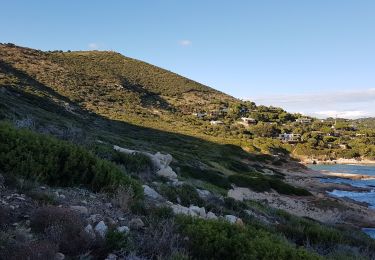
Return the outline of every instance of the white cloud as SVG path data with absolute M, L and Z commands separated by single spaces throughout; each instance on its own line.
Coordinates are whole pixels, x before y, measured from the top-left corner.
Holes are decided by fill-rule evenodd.
M 282 95 L 274 95 L 255 98 L 249 98 L 258 104 L 278 106 L 283 108 L 291 112 L 297 112 L 322 118 L 327 117 L 334 117 L 336 116 L 346 118 L 358 118 L 362 117 L 375 116 L 375 88 L 371 88 L 367 89 L 361 89 L 346 91 L 342 90 L 336 91 L 323 91 L 319 93 L 313 93 Z
M 99 49 L 99 45 L 96 43 L 89 43 L 88 46 L 89 49 L 94 50 L 98 50 Z
M 367 112 L 363 111 L 353 110 L 355 111 L 343 111 L 329 110 L 327 111 L 318 111 L 311 114 L 314 115 L 315 113 L 316 117 L 322 118 L 331 117 L 347 118 L 350 119 L 365 117 L 370 115 Z
M 177 43 L 180 43 L 178 44 L 185 47 L 190 46 L 192 45 L 192 41 L 188 40 L 184 39 L 186 40 L 181 40 Z

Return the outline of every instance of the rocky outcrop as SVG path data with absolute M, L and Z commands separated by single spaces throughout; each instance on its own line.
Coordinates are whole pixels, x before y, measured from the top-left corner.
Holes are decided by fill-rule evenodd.
M 139 153 L 145 155 L 150 158 L 156 171 L 156 174 L 162 177 L 168 178 L 169 179 L 173 181 L 177 181 L 177 175 L 170 166 L 169 166 L 173 159 L 172 155 L 168 154 L 163 154 L 159 152 L 155 154 L 153 154 L 146 152 L 128 149 L 124 148 L 114 145 L 113 148 L 114 150 L 127 154 L 134 154 Z
M 152 188 L 147 185 L 142 185 L 144 192 L 145 196 L 149 197 L 153 199 L 159 199 L 163 197 Z

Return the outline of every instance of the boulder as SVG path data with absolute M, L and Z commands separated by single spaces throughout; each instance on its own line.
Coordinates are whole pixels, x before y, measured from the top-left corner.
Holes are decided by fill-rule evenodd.
M 84 229 L 84 231 L 88 234 L 91 239 L 95 239 L 96 236 L 93 228 L 91 224 L 88 224 Z
M 87 207 L 83 206 L 70 206 L 71 209 L 75 211 L 81 213 L 79 214 L 88 215 L 88 211 Z
M 159 194 L 152 188 L 147 185 L 141 185 L 143 186 L 144 194 L 148 197 L 155 199 L 157 199 L 161 198 L 161 195 Z
M 181 214 L 191 216 L 197 216 L 197 213 L 196 213 L 190 209 L 181 205 L 177 204 L 172 204 L 171 207 L 175 215 L 176 214 Z
M 197 206 L 191 205 L 189 208 L 190 211 L 192 211 L 198 215 L 203 218 L 206 218 L 207 217 L 205 208 L 203 206 L 202 208 Z
M 210 197 L 211 194 L 212 193 L 206 190 L 200 189 L 196 189 L 198 193 L 199 196 L 203 199 Z
M 105 225 L 104 221 L 100 221 L 95 227 L 95 232 L 96 232 L 103 238 L 105 238 L 106 234 L 108 230 L 108 228 L 106 224 Z
M 214 219 L 214 220 L 218 219 L 218 218 L 215 213 L 214 213 L 210 211 L 209 213 L 208 211 L 206 218 L 209 219 Z
M 128 233 L 130 231 L 129 227 L 125 226 L 118 226 L 116 230 L 121 233 Z
M 139 229 L 144 227 L 144 222 L 139 218 L 134 218 L 129 221 L 129 226 L 133 229 Z
M 55 260 L 64 260 L 65 259 L 65 255 L 62 253 L 59 252 L 55 254 L 54 259 Z
M 166 167 L 161 169 L 157 171 L 157 175 L 173 180 L 176 180 L 177 179 L 177 175 L 170 166 L 168 166 Z
M 226 220 L 231 223 L 233 224 L 236 223 L 236 222 L 238 218 L 239 217 L 237 217 L 233 215 L 226 215 L 224 216 L 225 220 Z

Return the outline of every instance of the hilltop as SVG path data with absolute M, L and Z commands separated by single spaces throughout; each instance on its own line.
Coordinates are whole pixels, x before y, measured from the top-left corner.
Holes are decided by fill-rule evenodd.
M 321 174 L 308 169 L 290 156 L 295 150 L 324 153 L 328 150 L 351 150 L 334 147 L 327 148 L 325 144 L 341 144 L 341 137 L 330 136 L 331 132 L 355 134 L 359 131 L 365 135 L 353 140 L 360 144 L 373 133 L 359 124 L 350 128 L 351 122 L 320 121 L 287 112 L 280 108 L 262 106 L 236 99 L 219 91 L 155 66 L 109 51 L 42 51 L 1 43 L 0 51 L 0 259 L 24 259 L 26 255 L 49 259 L 57 256 L 118 259 L 340 259 L 374 258 L 375 254 L 375 242 L 361 232 L 359 228 L 374 225 L 375 213 L 361 203 L 329 197 L 325 192 L 334 188 L 363 190 L 339 184 L 320 183 Z M 297 139 L 290 142 L 278 138 L 282 132 L 295 132 Z M 325 129 L 322 133 L 313 132 L 316 128 Z

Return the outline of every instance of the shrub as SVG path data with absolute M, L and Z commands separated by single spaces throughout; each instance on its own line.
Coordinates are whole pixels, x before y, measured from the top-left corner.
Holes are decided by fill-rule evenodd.
M 153 166 L 151 159 L 147 156 L 143 154 L 139 153 L 131 154 L 126 154 L 118 151 L 114 151 L 111 160 L 116 163 L 119 164 L 123 165 L 128 172 L 133 173 L 138 173 L 152 169 L 152 164 Z
M 143 192 L 141 185 L 137 182 L 121 172 L 114 164 L 95 156 L 83 148 L 48 136 L 37 134 L 27 130 L 18 130 L 3 122 L 0 126 L 0 138 L 1 142 L 0 149 L 0 170 L 8 174 L 13 174 L 25 177 L 25 178 L 42 182 L 52 185 L 67 186 L 78 186 L 82 185 L 95 191 L 106 190 L 112 190 L 120 185 L 132 187 L 137 197 L 141 197 Z
M 30 225 L 33 231 L 44 235 L 48 240 L 53 242 L 58 245 L 62 253 L 70 255 L 75 255 L 82 252 L 89 247 L 89 239 L 83 228 L 84 225 L 82 220 L 76 212 L 65 208 L 53 207 L 45 207 L 37 210 L 31 218 Z
M 200 197 L 196 189 L 192 186 L 186 184 L 182 184 L 184 185 L 173 187 L 165 185 L 161 186 L 160 190 L 161 194 L 167 198 L 169 200 L 175 203 L 178 203 L 184 206 L 188 206 L 193 205 L 203 206 L 203 201 Z
M 54 259 L 55 255 L 58 251 L 57 246 L 53 243 L 47 240 L 38 240 L 36 241 L 32 241 L 22 242 L 14 241 L 5 247 L 0 250 L 0 259 L 8 260 L 31 259 Z
M 119 250 L 125 248 L 128 244 L 128 238 L 127 234 L 123 233 L 113 230 L 109 230 L 107 234 L 106 235 L 104 249 L 105 247 L 105 251 L 110 252 L 117 250 Z
M 124 212 L 127 212 L 134 202 L 134 192 L 132 188 L 131 187 L 127 187 L 119 186 L 116 191 L 113 199 L 115 204 L 119 206 Z
M 192 256 L 197 259 L 297 259 L 319 259 L 319 257 L 302 249 L 297 249 L 286 241 L 268 232 L 248 226 L 242 227 L 237 225 L 233 225 L 223 221 L 195 219 L 181 216 L 177 219 L 182 234 L 188 237 L 187 246 Z

